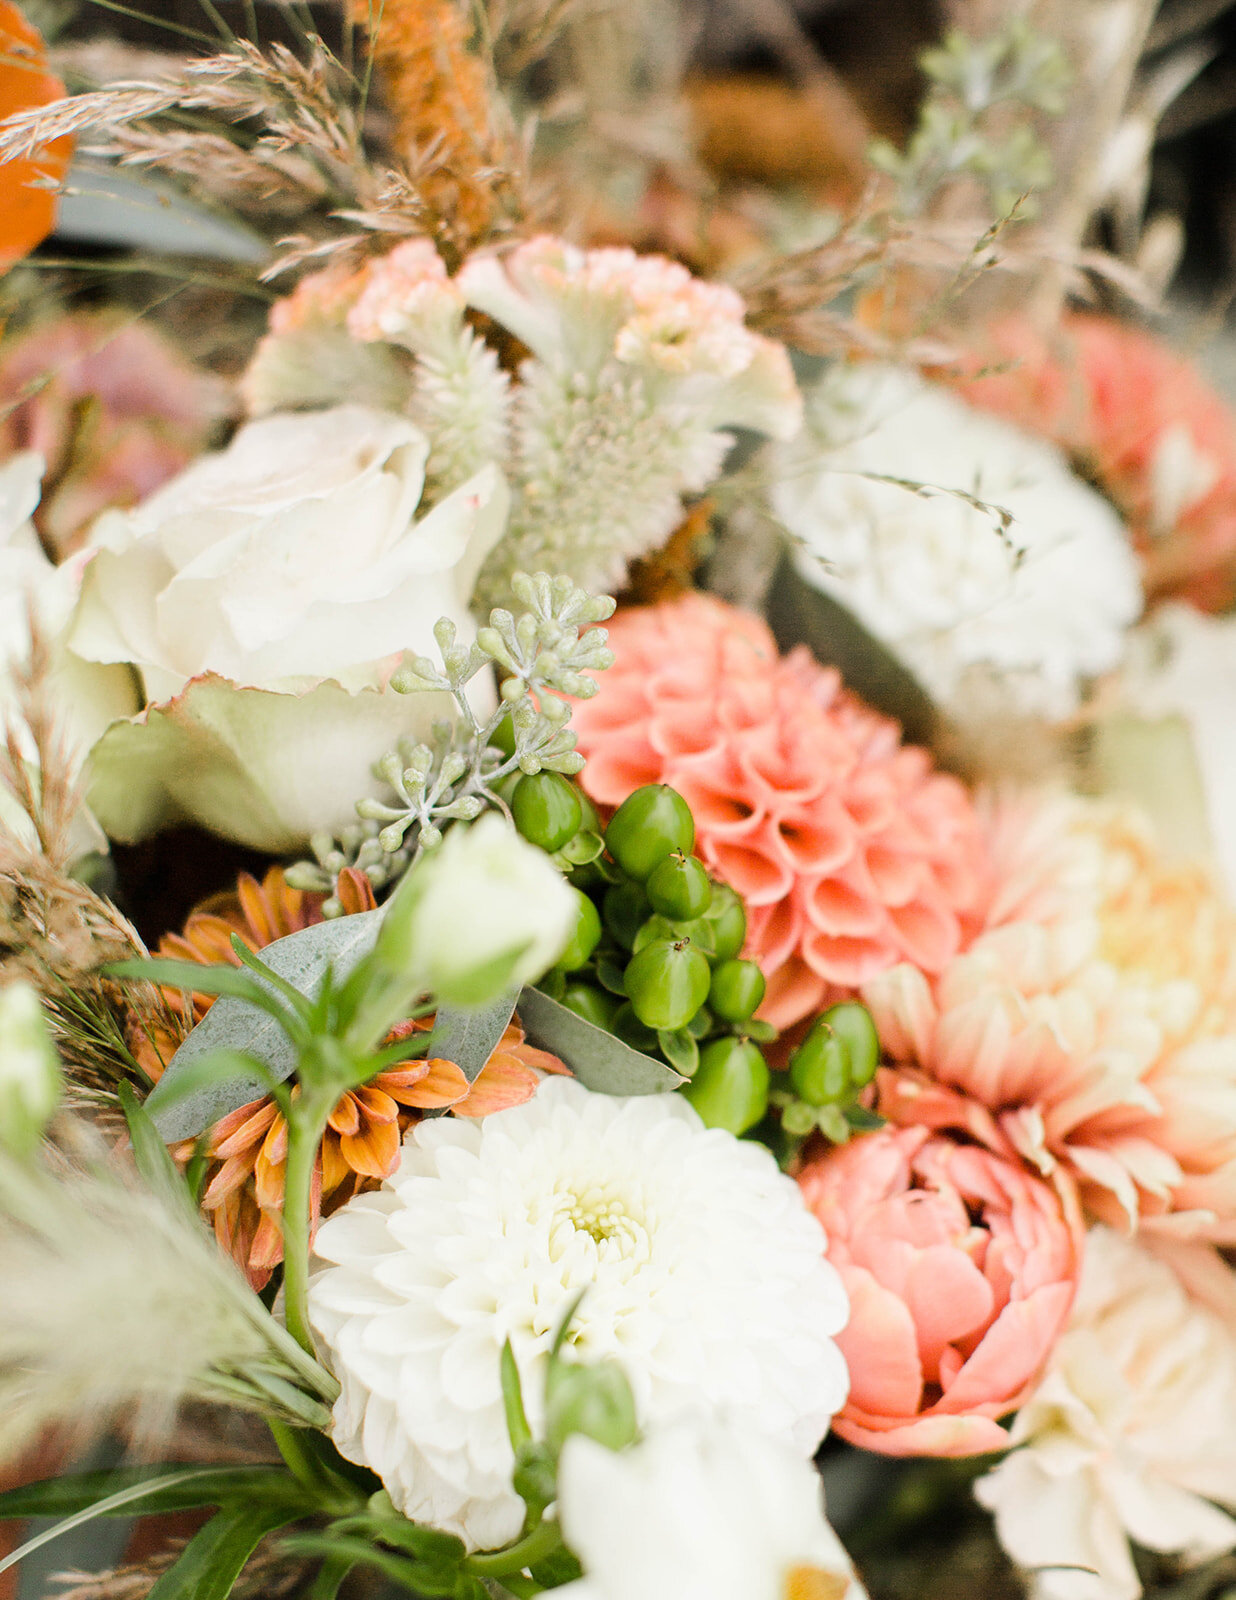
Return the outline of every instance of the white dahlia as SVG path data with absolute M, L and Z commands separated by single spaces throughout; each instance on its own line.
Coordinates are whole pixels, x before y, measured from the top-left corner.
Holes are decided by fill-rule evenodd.
M 520 1366 L 532 1427 L 540 1425 L 547 1351 L 558 1326 L 577 1292 L 587 1289 L 568 1340 L 582 1359 L 617 1357 L 630 1378 L 642 1424 L 656 1424 L 718 1408 L 810 1456 L 847 1395 L 847 1369 L 832 1339 L 849 1312 L 841 1281 L 823 1258 L 824 1233 L 767 1150 L 705 1127 L 679 1096 L 611 1098 L 559 1079 L 542 1085 L 532 1102 L 479 1121 L 428 1120 L 409 1133 L 398 1168 L 378 1192 L 357 1197 L 321 1227 L 316 1247 L 324 1265 L 311 1286 L 311 1317 L 342 1387 L 331 1434 L 344 1455 L 375 1470 L 405 1515 L 460 1534 L 474 1549 L 498 1547 L 519 1533 L 524 1507 L 510 1486 L 513 1461 L 500 1395 L 499 1354 L 508 1336 Z
M 631 1448 L 615 1453 L 579 1434 L 567 1439 L 560 1462 L 558 1511 L 565 1539 L 583 1564 L 585 1576 L 559 1592 L 561 1600 L 866 1600 L 864 1590 L 839 1539 L 824 1516 L 821 1482 L 814 1466 L 784 1444 L 726 1419 L 710 1418 L 659 1429 Z
M 966 703 L 976 689 L 994 685 L 998 705 L 1055 718 L 1074 711 L 1086 680 L 1114 668 L 1122 658 L 1125 630 L 1140 614 L 1142 599 L 1135 560 L 1120 520 L 1109 504 L 1074 476 L 1059 450 L 973 408 L 910 370 L 870 364 L 832 368 L 808 398 L 807 425 L 796 440 L 771 451 L 772 503 L 779 518 L 800 543 L 796 564 L 806 580 L 837 598 L 912 670 L 938 703 L 964 721 Z M 1011 513 L 1007 529 L 990 507 Z

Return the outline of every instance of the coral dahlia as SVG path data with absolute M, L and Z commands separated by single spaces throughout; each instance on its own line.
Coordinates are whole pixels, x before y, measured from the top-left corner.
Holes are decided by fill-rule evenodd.
M 934 770 L 925 750 L 901 743 L 898 727 L 843 690 L 837 671 L 820 667 L 803 648 L 781 659 L 766 624 L 711 597 L 695 593 L 675 602 L 619 612 L 608 627 L 615 659 L 596 696 L 576 706 L 572 725 L 587 763 L 581 780 L 594 801 L 612 807 L 645 782 L 669 783 L 686 797 L 695 818 L 698 853 L 708 866 L 737 889 L 749 909 L 748 956 L 759 961 L 770 981 L 763 1014 L 783 1028 L 902 960 L 931 973 L 943 970 L 978 924 L 987 878 L 984 840 L 976 814 L 959 781 Z

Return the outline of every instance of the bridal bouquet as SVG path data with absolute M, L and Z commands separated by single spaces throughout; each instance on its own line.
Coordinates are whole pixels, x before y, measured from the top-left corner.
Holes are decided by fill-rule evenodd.
M 1101 99 L 1071 45 L 1020 14 L 927 52 L 928 95 L 905 146 L 874 145 L 864 198 L 792 247 L 788 196 L 664 145 L 687 90 L 635 24 L 581 6 L 343 5 L 339 36 L 147 58 L 46 40 L 18 7 L 0 2 L 0 701 L 0 1510 L 0 1576 L 58 1570 L 71 1600 L 363 1595 L 580 1600 L 854 1600 L 921 1592 L 934 1562 L 965 1586 L 962 1540 L 987 1539 L 983 1584 L 1054 1600 L 1223 1593 L 1236 1536 L 1236 752 L 1228 707 L 1236 686 L 1236 420 L 1198 371 L 1127 314 L 1061 308 L 1086 271 L 1127 290 L 1130 270 L 1050 231 L 1062 184 L 1056 127 Z M 82 304 L 47 240 L 67 163 L 160 174 L 151 192 L 229 219 L 245 249 L 169 308 L 118 289 Z M 1121 45 L 1126 87 L 1148 18 Z

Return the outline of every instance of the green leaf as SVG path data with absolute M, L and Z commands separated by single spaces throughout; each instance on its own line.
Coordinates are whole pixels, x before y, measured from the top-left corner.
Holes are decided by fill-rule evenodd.
M 854 1131 L 861 1132 L 876 1131 L 886 1125 L 886 1119 L 877 1113 L 858 1104 L 853 1104 L 845 1109 L 844 1116 L 847 1123 Z
M 686 1027 L 679 1030 L 658 1030 L 658 1043 L 663 1054 L 671 1066 L 685 1077 L 693 1076 L 699 1064 L 699 1047 L 696 1039 Z
M 230 993 L 215 1003 L 178 1049 L 159 1083 L 170 1085 L 208 1053 L 218 1050 L 249 1053 L 261 1061 L 277 1083 L 288 1079 L 298 1063 L 298 1048 L 276 1021 Z M 262 949 L 262 961 L 300 992 L 314 999 L 329 968 L 337 978 L 350 972 L 373 950 L 384 911 L 376 910 L 325 921 L 276 941 Z M 231 1111 L 267 1092 L 267 1086 L 252 1076 L 248 1079 L 205 1084 L 154 1119 L 160 1133 L 168 1143 L 195 1136 Z M 249 973 L 232 973 L 245 983 L 259 985 L 259 981 Z
M 174 1566 L 162 1574 L 149 1593 L 147 1600 L 226 1600 L 242 1570 L 258 1544 L 266 1535 L 306 1514 L 306 1507 L 277 1506 L 257 1504 L 223 1509 L 193 1537 Z
M 667 1065 L 629 1047 L 613 1035 L 593 1025 L 532 987 L 525 987 L 516 1006 L 529 1041 L 560 1056 L 586 1088 L 613 1095 L 631 1095 L 670 1092 L 687 1080 Z
M 174 1079 L 166 1072 L 149 1097 L 146 1106 L 154 1126 L 169 1143 L 177 1136 L 162 1132 L 172 1120 L 176 1108 L 192 1097 L 217 1088 L 220 1093 L 230 1093 L 231 1087 L 239 1082 L 249 1092 L 236 1104 L 241 1105 L 276 1091 L 282 1091 L 282 1086 L 256 1057 L 249 1053 L 228 1049 L 216 1049 L 191 1060 L 181 1068 Z
M 118 1086 L 118 1094 L 128 1127 L 136 1166 L 140 1175 L 152 1191 L 184 1209 L 198 1222 L 198 1210 L 189 1183 L 177 1167 L 145 1106 L 139 1101 L 131 1085 L 122 1081 Z
M 432 1597 L 452 1596 L 455 1588 L 457 1568 L 438 1569 L 383 1549 L 363 1538 L 344 1537 L 332 1531 L 318 1534 L 299 1534 L 284 1541 L 282 1548 L 292 1555 L 320 1555 L 340 1560 L 350 1557 L 356 1565 L 369 1565 L 409 1593 Z M 149 1600 L 165 1600 L 152 1594 Z
M 154 1514 L 222 1504 L 233 1498 L 250 1499 L 277 1491 L 285 1495 L 296 1483 L 283 1466 L 201 1467 L 175 1464 L 154 1470 L 144 1467 L 107 1469 L 54 1478 L 13 1489 L 0 1496 L 0 1521 L 36 1517 L 67 1517 L 94 1507 L 94 1515 L 127 1517 L 140 1499 L 142 1514 Z M 115 1500 L 123 1492 L 123 1502 Z
M 838 667 L 847 688 L 901 724 L 908 741 L 931 745 L 944 730 L 942 715 L 910 671 L 837 600 L 817 589 L 799 574 L 788 551 L 778 566 L 767 598 L 766 615 L 781 651 L 805 642 L 819 661 Z
M 218 1478 L 218 1468 L 200 1468 L 187 1470 L 146 1479 L 136 1484 L 130 1484 L 89 1504 L 27 1541 L 0 1561 L 0 1574 L 14 1566 L 28 1555 L 72 1530 L 96 1518 L 115 1514 L 149 1498 L 158 1489 L 170 1491 L 198 1482 Z M 205 1594 L 198 1598 L 192 1590 L 186 1592 L 185 1600 L 206 1600 Z M 285 1521 L 292 1520 L 293 1515 L 285 1509 L 279 1513 Z M 5 1517 L 15 1514 L 5 1510 L 0 1513 Z M 213 1503 L 213 1494 L 207 1497 L 205 1503 Z M 10 1499 L 7 1494 L 0 1502 L 0 1506 Z M 269 1516 L 270 1506 L 260 1508 Z M 303 1506 L 297 1514 L 305 1514 Z M 167 1596 L 160 1596 L 158 1600 L 167 1600 Z
M 513 1450 L 517 1456 L 522 1448 L 533 1440 L 524 1405 L 521 1377 L 511 1343 L 508 1337 L 503 1344 L 500 1360 L 501 1385 L 506 1423 Z
M 262 1008 L 275 1016 L 286 1016 L 286 1010 L 253 975 L 224 963 L 202 964 L 165 958 L 149 958 L 123 961 L 108 965 L 103 970 L 105 976 L 143 980 L 166 987 L 226 997 Z
M 475 1080 L 495 1049 L 511 1019 L 519 994 L 518 990 L 512 990 L 484 1006 L 466 1008 L 443 1005 L 438 1010 L 426 1052 L 428 1056 L 450 1060 L 459 1066 L 470 1083 Z

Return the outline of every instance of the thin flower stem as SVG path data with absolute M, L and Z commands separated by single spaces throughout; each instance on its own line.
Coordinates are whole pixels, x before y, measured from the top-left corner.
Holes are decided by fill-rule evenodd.
M 517 1542 L 503 1550 L 475 1554 L 466 1558 L 464 1565 L 468 1571 L 481 1578 L 492 1577 L 506 1583 L 505 1575 L 514 1575 L 546 1559 L 558 1551 L 562 1544 L 559 1526 L 556 1521 L 545 1520 Z
M 268 1417 L 267 1423 L 278 1450 L 289 1470 L 301 1484 L 316 1494 L 321 1490 L 321 1478 L 316 1460 L 306 1444 L 302 1431 L 276 1419 Z
M 302 1080 L 301 1094 L 292 1106 L 288 1126 L 288 1141 L 283 1212 L 285 1318 L 288 1332 L 305 1351 L 313 1355 L 314 1349 L 308 1318 L 308 1267 L 310 1246 L 312 1182 L 317 1153 L 334 1101 L 307 1091 Z

